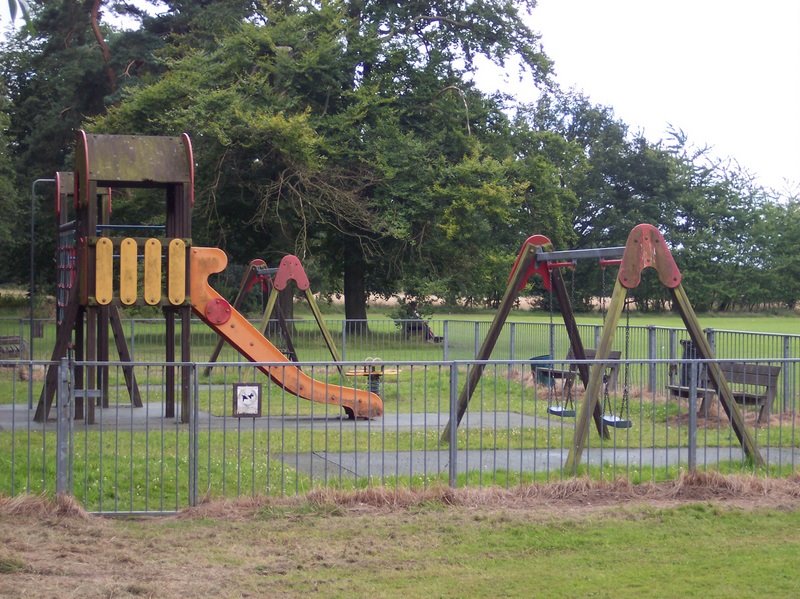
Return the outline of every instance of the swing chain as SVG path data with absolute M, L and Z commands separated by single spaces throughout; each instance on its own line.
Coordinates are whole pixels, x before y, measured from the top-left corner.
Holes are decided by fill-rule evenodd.
M 629 354 L 630 344 L 630 304 L 626 301 L 625 306 L 626 314 L 625 337 L 625 360 L 626 360 L 623 379 L 623 391 L 620 409 L 620 415 L 623 417 L 627 417 L 628 413 L 629 395 L 630 372 L 630 358 Z

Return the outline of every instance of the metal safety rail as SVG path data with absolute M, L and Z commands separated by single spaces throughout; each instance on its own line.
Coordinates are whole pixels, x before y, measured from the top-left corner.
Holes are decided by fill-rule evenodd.
M 440 441 L 442 430 L 457 408 L 457 396 L 474 361 L 351 361 L 342 363 L 344 374 L 330 361 L 293 363 L 324 388 L 370 388 L 383 399 L 384 415 L 371 419 L 350 419 L 338 406 L 302 401 L 270 382 L 258 368 L 286 365 L 219 361 L 209 377 L 203 374 L 207 362 L 179 363 L 190 372 L 190 400 L 187 414 L 166 415 L 165 387 L 171 362 L 136 362 L 143 407 L 132 406 L 125 388 L 123 369 L 128 363 L 107 363 L 111 395 L 108 406 L 97 405 L 95 423 L 75 419 L 73 407 L 81 390 L 73 385 L 77 370 L 99 364 L 58 362 L 58 392 L 49 420 L 35 423 L 27 395 L 41 386 L 46 362 L 0 362 L 0 376 L 9 392 L 0 402 L 0 494 L 70 493 L 90 511 L 120 513 L 170 513 L 209 498 L 301 494 L 315 488 L 353 489 L 371 485 L 395 488 L 425 488 L 433 485 L 510 487 L 521 484 L 561 480 L 574 475 L 565 466 L 575 429 L 575 419 L 554 416 L 547 408 L 565 399 L 562 381 L 535 377 L 536 366 L 565 370 L 578 365 L 562 357 L 530 360 L 492 360 L 481 363 L 485 371 L 459 429 L 452 428 L 447 444 Z M 591 429 L 580 463 L 579 475 L 600 479 L 622 478 L 633 482 L 666 480 L 693 469 L 784 476 L 797 472 L 800 465 L 800 434 L 796 400 L 777 397 L 768 421 L 757 424 L 758 408 L 742 404 L 745 421 L 766 464 L 758 466 L 744 454 L 723 411 L 701 375 L 707 360 L 621 360 L 619 372 L 629 369 L 632 380 L 646 381 L 650 370 L 679 373 L 689 392 L 686 397 L 672 397 L 664 386 L 632 385 L 624 415 L 633 423 L 629 429 L 614 429 L 606 440 Z M 798 368 L 798 360 L 775 359 L 758 363 L 779 369 L 778 390 L 784 375 Z M 622 374 L 615 389 L 610 387 L 604 409 L 620 411 Z M 584 395 L 579 385 L 573 399 L 579 407 Z M 364 368 L 375 376 L 355 377 Z

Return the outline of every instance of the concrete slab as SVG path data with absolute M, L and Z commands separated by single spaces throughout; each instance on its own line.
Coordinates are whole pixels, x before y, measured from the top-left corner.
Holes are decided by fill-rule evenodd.
M 199 411 L 197 417 L 200 430 L 219 430 L 240 426 L 260 430 L 305 430 L 380 431 L 384 432 L 435 429 L 443 429 L 448 421 L 448 415 L 440 413 L 390 413 L 374 420 L 349 420 L 342 414 L 263 416 L 258 418 L 226 416 L 214 416 L 206 411 Z M 141 408 L 134 408 L 129 404 L 116 404 L 106 408 L 96 408 L 95 414 L 96 424 L 88 425 L 82 420 L 75 420 L 75 427 L 94 429 L 119 429 L 129 431 L 160 430 L 165 428 L 188 427 L 177 418 L 164 418 L 164 403 L 148 402 Z M 492 430 L 505 430 L 517 428 L 548 427 L 574 427 L 573 421 L 554 417 L 522 414 L 514 412 L 467 412 L 461 424 L 461 428 Z M 13 427 L 50 430 L 55 428 L 55 410 L 51 410 L 50 418 L 46 424 L 32 422 L 35 409 L 28 409 L 27 404 L 0 405 L 0 430 L 9 430 Z
M 281 456 L 287 466 L 303 471 L 318 480 L 350 479 L 364 477 L 388 477 L 445 474 L 449 472 L 450 458 L 449 451 L 365 452 L 354 453 L 318 452 Z M 456 455 L 457 473 L 481 470 L 489 480 L 493 472 L 504 470 L 512 472 L 557 474 L 567 460 L 568 448 L 552 450 L 457 450 Z M 602 449 L 593 448 L 584 452 L 583 464 L 631 469 L 650 467 L 688 466 L 688 448 Z M 699 467 L 730 461 L 744 461 L 744 454 L 740 447 L 699 447 L 697 451 L 697 463 Z M 761 452 L 767 462 L 774 465 L 800 463 L 800 449 L 763 447 Z

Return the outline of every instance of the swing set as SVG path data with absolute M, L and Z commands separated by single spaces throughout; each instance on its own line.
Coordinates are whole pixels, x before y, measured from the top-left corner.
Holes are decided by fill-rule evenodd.
M 293 281 L 298 289 L 303 291 L 316 323 L 331 356 L 337 364 L 337 368 L 342 372 L 340 353 L 327 326 L 311 289 L 309 279 L 299 258 L 293 255 L 285 255 L 277 268 L 270 268 L 263 259 L 255 259 L 250 262 L 242 278 L 238 293 L 232 305 L 233 309 L 239 309 L 244 298 L 254 287 L 259 286 L 268 299 L 258 329 L 265 339 L 274 313 L 286 348 L 281 350 L 293 363 L 299 361 L 292 339 L 289 326 L 278 301 L 278 294 L 287 289 L 289 282 Z M 209 375 L 222 350 L 225 340 L 220 338 L 210 357 L 209 364 L 204 371 L 205 375 Z
M 545 289 L 554 293 L 559 305 L 578 374 L 586 390 L 577 418 L 574 439 L 564 468 L 575 473 L 588 440 L 590 421 L 594 420 L 596 429 L 603 439 L 610 438 L 609 428 L 630 428 L 633 424 L 627 413 L 627 405 L 630 315 L 626 292 L 639 286 L 642 271 L 648 267 L 656 270 L 660 281 L 671 293 L 673 304 L 678 311 L 701 359 L 714 360 L 714 354 L 681 283 L 682 276 L 660 232 L 653 225 L 641 224 L 633 228 L 624 247 L 553 251 L 551 241 L 543 235 L 533 235 L 524 242 L 512 268 L 506 288 L 498 309 L 459 395 L 455 420 L 451 417 L 440 438 L 442 443 L 449 443 L 452 428 L 457 428 L 463 417 L 518 294 L 535 274 L 541 277 Z M 569 296 L 561 274 L 561 268 L 570 267 L 579 259 L 598 259 L 602 268 L 619 264 L 619 269 L 599 343 L 594 353 L 595 360 L 590 370 L 585 349 L 578 330 Z M 718 392 L 719 400 L 746 455 L 758 465 L 763 465 L 764 461 L 736 403 L 730 386 L 717 362 L 708 362 L 708 377 Z M 624 310 L 626 314 L 625 371 L 620 414 L 611 413 L 606 371 L 614 338 Z M 602 388 L 604 397 L 602 403 L 598 400 Z
M 551 367 L 542 369 L 532 365 L 536 380 L 545 380 L 548 384 L 548 414 L 564 418 L 575 417 L 577 413 L 574 400 L 576 369 L 574 348 L 571 346 L 565 359 L 570 364 L 566 370 Z M 621 351 L 612 351 L 609 356 L 611 361 L 603 363 L 603 401 L 601 413 L 604 425 L 616 428 L 631 428 L 632 422 L 627 418 L 629 394 L 629 336 L 626 334 L 624 386 L 619 416 L 614 412 L 609 389 L 616 388 Z M 553 269 L 568 268 L 572 271 L 571 289 L 574 295 L 576 258 L 572 260 L 548 263 L 548 275 Z M 603 272 L 602 311 L 605 320 L 605 271 L 609 266 L 618 265 L 622 260 L 616 259 L 599 258 L 599 263 Z M 553 285 L 550 280 L 544 279 L 549 296 L 550 330 L 552 336 L 553 326 L 553 308 L 554 304 Z M 575 321 L 571 300 L 560 308 L 565 320 Z M 593 361 L 596 357 L 596 350 L 584 348 L 585 359 Z M 560 394 L 554 398 L 555 382 L 558 378 L 563 381 Z M 610 248 L 609 253 L 615 253 L 617 248 Z

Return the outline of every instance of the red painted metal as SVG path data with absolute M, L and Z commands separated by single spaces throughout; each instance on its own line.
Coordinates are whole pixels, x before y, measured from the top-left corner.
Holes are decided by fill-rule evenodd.
M 259 274 L 255 272 L 255 268 L 267 268 L 267 263 L 262 259 L 254 259 L 249 263 L 250 269 L 250 275 L 244 286 L 243 293 L 249 293 L 256 284 L 260 285 L 263 292 L 268 294 L 269 290 L 269 275 Z
M 89 175 L 89 158 L 88 141 L 86 132 L 82 129 L 77 131 L 77 138 L 76 145 L 80 146 L 76 150 L 76 156 L 83 156 L 83 172 L 85 179 L 83 182 L 82 190 L 85 195 L 85 205 L 89 204 L 89 187 L 88 183 Z M 80 197 L 79 190 L 81 190 L 81 181 L 80 170 L 76 169 L 74 180 L 75 187 L 74 202 L 76 210 L 80 204 Z M 78 149 L 82 150 L 79 153 Z
M 222 325 L 226 323 L 230 320 L 232 312 L 231 305 L 224 299 L 217 298 L 209 301 L 205 307 L 205 315 L 209 322 L 215 325 Z
M 278 270 L 273 280 L 273 287 L 279 291 L 283 291 L 287 286 L 289 281 L 294 280 L 299 290 L 305 291 L 310 288 L 310 282 L 299 259 L 293 255 L 286 255 L 281 261 L 279 265 Z
M 650 267 L 655 269 L 663 285 L 671 289 L 677 288 L 681 282 L 682 276 L 662 235 L 654 226 L 647 224 L 640 224 L 635 227 L 628 236 L 617 280 L 627 289 L 632 289 L 638 286 L 641 280 L 641 272 L 646 268 Z
M 542 278 L 545 289 L 550 291 L 551 287 L 550 273 L 545 262 L 540 262 L 532 261 L 520 282 L 517 291 L 521 291 L 527 284 L 531 276 L 537 274 Z M 538 247 L 545 246 L 550 246 L 551 242 L 548 238 L 542 235 L 533 235 L 523 243 L 519 253 L 511 270 L 510 279 L 516 271 L 519 263 L 528 246 Z
M 56 171 L 55 178 L 55 204 L 56 222 L 60 224 L 61 206 L 61 173 Z
M 600 259 L 599 262 L 601 268 L 604 268 L 612 266 L 618 266 L 622 264 L 622 259 Z
M 191 140 L 187 133 L 183 133 L 181 136 L 184 146 L 186 150 L 189 169 L 189 177 L 190 179 L 188 192 L 189 206 L 193 208 L 194 202 L 194 192 L 195 168 Z
M 547 262 L 547 266 L 549 270 L 552 270 L 560 268 L 570 268 L 574 269 L 577 264 L 573 261 L 567 261 L 557 262 Z

